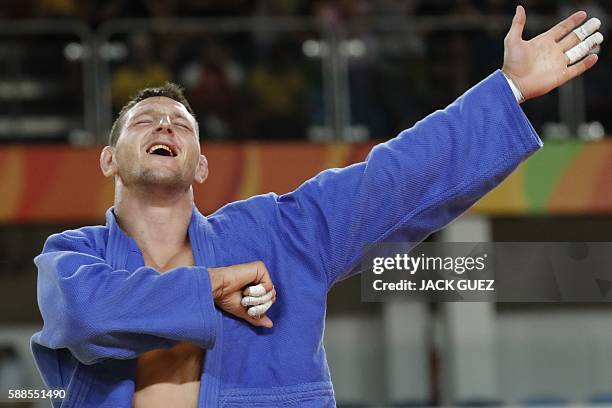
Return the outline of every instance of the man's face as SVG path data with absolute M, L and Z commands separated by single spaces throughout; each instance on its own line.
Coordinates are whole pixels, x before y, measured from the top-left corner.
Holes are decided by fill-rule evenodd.
M 163 186 L 174 189 L 187 190 L 194 181 L 201 182 L 206 161 L 200 154 L 200 147 L 197 132 L 197 124 L 194 118 L 181 103 L 166 97 L 152 97 L 139 102 L 126 113 L 120 135 L 114 148 L 113 161 L 113 174 L 118 175 L 125 186 Z

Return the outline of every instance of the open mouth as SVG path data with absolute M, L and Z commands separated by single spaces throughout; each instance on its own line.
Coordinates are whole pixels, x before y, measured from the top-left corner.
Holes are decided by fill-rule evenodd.
M 175 151 L 169 146 L 168 145 L 160 144 L 155 144 L 148 149 L 147 152 L 149 154 L 164 156 L 169 157 L 175 157 L 176 155 Z

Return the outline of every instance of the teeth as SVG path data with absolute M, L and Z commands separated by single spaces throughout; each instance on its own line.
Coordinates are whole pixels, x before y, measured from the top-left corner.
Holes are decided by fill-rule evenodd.
M 148 149 L 147 153 L 149 153 L 149 154 L 153 152 L 157 149 L 163 149 L 169 152 L 171 156 L 174 156 L 173 150 L 168 147 L 168 146 L 160 144 L 155 144 L 157 145 L 154 145 Z

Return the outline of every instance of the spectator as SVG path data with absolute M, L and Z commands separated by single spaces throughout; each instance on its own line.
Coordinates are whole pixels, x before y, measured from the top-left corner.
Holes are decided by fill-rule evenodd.
M 117 109 L 123 105 L 126 101 L 140 89 L 147 87 L 159 86 L 170 80 L 170 72 L 165 66 L 155 61 L 152 54 L 151 41 L 150 37 L 143 33 L 134 35 L 130 39 L 130 62 L 117 68 L 113 75 L 111 86 L 113 108 Z
M 470 74 L 470 83 L 474 83 L 480 78 L 495 69 L 503 59 L 503 40 L 505 35 L 504 31 L 487 24 L 483 31 L 477 31 L 470 36 L 470 54 L 469 61 L 471 61 Z M 512 15 L 514 7 L 504 0 L 485 0 L 482 9 L 483 13 L 482 18 L 486 18 L 490 16 L 494 18 L 502 18 Z
M 289 138 L 305 138 L 306 118 L 304 110 L 305 78 L 296 65 L 292 63 L 294 59 L 291 51 L 300 50 L 297 45 L 282 42 L 273 46 L 263 64 L 255 67 L 248 80 L 248 89 L 254 100 L 252 111 L 255 134 L 259 138 L 272 138 L 276 139 Z
M 180 74 L 181 82 L 185 87 L 191 101 L 192 106 L 200 118 L 201 133 L 204 137 L 217 139 L 224 138 L 235 134 L 235 125 L 240 121 L 236 119 L 237 89 L 242 85 L 244 74 L 243 69 L 229 57 L 226 49 L 215 40 L 211 38 L 200 51 L 200 58 L 196 61 L 189 63 Z

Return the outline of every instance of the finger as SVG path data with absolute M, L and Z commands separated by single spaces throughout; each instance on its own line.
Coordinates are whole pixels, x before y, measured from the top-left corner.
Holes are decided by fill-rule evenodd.
M 271 300 L 274 295 L 274 290 L 269 292 L 268 292 L 262 296 L 247 296 L 242 298 L 241 302 L 242 306 L 246 307 L 250 306 L 259 305 L 263 304 Z
M 271 328 L 273 327 L 273 323 L 271 319 L 270 318 L 266 316 L 262 316 L 259 320 L 260 326 L 266 327 L 267 328 Z
M 512 41 L 521 40 L 524 28 L 526 21 L 526 14 L 525 9 L 520 4 L 516 9 L 516 11 L 512 23 L 511 27 L 508 33 L 507 38 Z
M 273 285 L 269 273 L 265 264 L 261 261 L 254 261 L 246 263 L 235 265 L 228 267 L 235 277 L 235 281 L 241 283 L 240 287 L 241 291 L 246 285 L 253 284 L 262 284 L 266 291 L 272 290 Z
M 568 59 L 568 64 L 571 65 L 585 57 L 591 49 L 601 44 L 604 39 L 601 33 L 597 32 L 578 44 L 574 47 L 564 53 Z
M 568 81 L 580 75 L 595 65 L 598 60 L 598 54 L 592 54 L 585 58 L 581 61 L 567 68 L 568 70 L 568 76 L 569 74 Z
M 257 316 L 251 316 L 247 314 L 244 318 L 247 322 L 254 326 L 259 327 L 265 327 L 269 328 L 273 327 L 273 323 L 271 319 L 267 316 L 263 315 Z
M 256 261 L 255 264 L 257 268 L 257 281 L 255 282 L 262 284 L 267 291 L 272 290 L 273 286 L 270 276 L 269 272 L 265 264 L 261 261 Z
M 244 291 L 243 293 L 246 297 L 247 296 L 257 297 L 265 295 L 267 291 L 263 284 L 258 284 L 256 285 L 247 287 Z
M 586 12 L 582 11 L 578 11 L 569 17 L 559 23 L 553 27 L 548 31 L 545 34 L 550 37 L 556 41 L 560 40 L 564 37 L 572 30 L 582 22 L 587 16 Z
M 584 24 L 575 29 L 573 32 L 580 41 L 582 41 L 595 32 L 599 29 L 601 25 L 601 21 L 597 18 L 591 18 Z
M 562 49 L 565 51 L 575 46 L 599 29 L 601 25 L 601 21 L 597 18 L 591 18 L 584 24 L 580 26 L 564 37 L 559 43 Z
M 250 324 L 256 327 L 265 327 L 269 328 L 273 327 L 273 323 L 270 318 L 266 316 L 252 317 L 247 315 L 245 318 Z
M 249 316 L 254 317 L 263 315 L 271 306 L 273 302 L 271 300 L 263 304 L 250 307 L 247 312 L 248 312 Z

